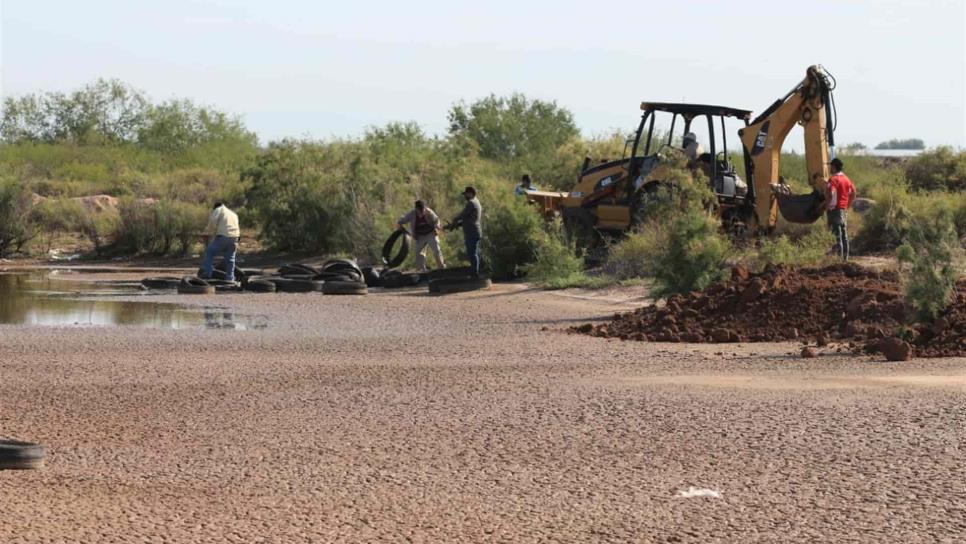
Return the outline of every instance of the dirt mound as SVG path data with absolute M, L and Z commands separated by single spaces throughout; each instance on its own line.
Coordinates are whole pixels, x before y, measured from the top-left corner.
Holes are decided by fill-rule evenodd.
M 850 264 L 839 264 L 819 269 L 797 269 L 772 265 L 756 275 L 739 266 L 733 269 L 731 279 L 711 286 L 703 291 L 670 297 L 664 307 L 645 307 L 628 313 L 615 315 L 612 322 L 595 326 L 588 324 L 577 327 L 573 331 L 600 337 L 619 338 L 627 340 L 681 342 L 747 342 L 800 340 L 824 346 L 831 340 L 848 341 L 856 351 L 893 353 L 896 358 L 911 356 L 888 340 L 903 331 L 912 355 L 926 357 L 966 355 L 966 282 L 958 283 L 956 299 L 944 316 L 935 323 L 904 327 L 907 313 L 898 276 L 892 271 L 879 272 Z

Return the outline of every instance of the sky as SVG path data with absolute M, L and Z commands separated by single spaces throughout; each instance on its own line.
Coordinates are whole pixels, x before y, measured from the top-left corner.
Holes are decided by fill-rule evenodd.
M 887 139 L 919 137 L 930 146 L 946 144 L 966 149 L 966 1 L 837 0 L 716 2 L 526 1 L 461 2 L 432 0 L 344 2 L 320 1 L 132 0 L 0 0 L 0 92 L 3 96 L 45 91 L 69 91 L 100 78 L 118 78 L 158 100 L 182 96 L 239 115 L 263 142 L 286 137 L 326 138 L 361 135 L 367 127 L 394 121 L 416 121 L 430 134 L 445 134 L 447 112 L 454 102 L 519 92 L 533 98 L 552 100 L 571 111 L 585 137 L 636 128 L 641 100 L 710 103 L 761 111 L 799 82 L 810 64 L 822 64 L 837 78 L 838 143 L 860 142 L 870 146 Z

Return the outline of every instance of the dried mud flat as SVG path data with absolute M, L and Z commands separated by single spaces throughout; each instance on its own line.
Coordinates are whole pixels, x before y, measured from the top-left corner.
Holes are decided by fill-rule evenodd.
M 417 291 L 373 294 L 360 298 L 295 295 L 221 295 L 208 299 L 242 314 L 265 316 L 267 330 L 235 331 L 0 327 L 0 434 L 41 441 L 48 447 L 47 468 L 33 472 L 0 471 L 0 542 L 543 542 L 960 542 L 966 532 L 966 467 L 962 451 L 966 427 L 966 358 L 938 358 L 886 364 L 879 356 L 826 355 L 801 360 L 796 343 L 708 344 L 625 342 L 565 333 L 572 324 L 604 321 L 625 305 L 533 291 L 512 284 L 481 293 L 432 298 Z

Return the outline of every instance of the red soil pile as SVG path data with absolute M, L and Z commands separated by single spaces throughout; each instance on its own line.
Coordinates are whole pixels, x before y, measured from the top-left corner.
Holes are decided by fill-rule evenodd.
M 645 341 L 683 342 L 748 342 L 800 340 L 825 345 L 831 340 L 848 341 L 856 351 L 893 353 L 900 360 L 910 355 L 905 349 L 911 347 L 911 355 L 925 357 L 966 356 L 966 282 L 959 282 L 955 299 L 943 316 L 934 323 L 906 325 L 907 312 L 898 275 L 891 271 L 880 272 L 849 264 L 838 264 L 818 269 L 797 269 L 781 266 L 769 266 L 762 273 L 752 274 L 740 266 L 733 269 L 731 279 L 711 286 L 702 291 L 670 297 L 664 307 L 644 307 L 629 313 L 615 315 L 613 321 L 596 326 L 588 324 L 575 327 L 574 331 L 600 337 Z M 893 339 L 902 329 L 910 344 Z

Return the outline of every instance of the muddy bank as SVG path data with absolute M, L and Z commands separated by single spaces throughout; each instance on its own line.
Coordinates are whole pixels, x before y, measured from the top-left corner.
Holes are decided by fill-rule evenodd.
M 958 283 L 956 297 L 943 317 L 932 324 L 907 324 L 902 287 L 896 272 L 871 270 L 850 264 L 839 264 L 819 269 L 797 269 L 775 266 L 755 275 L 740 267 L 735 268 L 729 280 L 711 286 L 703 291 L 670 297 L 665 307 L 645 307 L 628 313 L 615 315 L 612 321 L 597 325 L 586 324 L 574 327 L 574 331 L 600 337 L 645 341 L 708 343 L 785 341 L 796 340 L 824 345 L 833 340 L 847 342 L 853 350 L 868 353 L 883 351 L 902 359 L 912 355 L 924 357 L 949 357 L 966 355 L 966 281 Z M 905 340 L 898 342 L 892 338 L 901 334 Z M 911 353 L 901 353 L 911 347 Z

